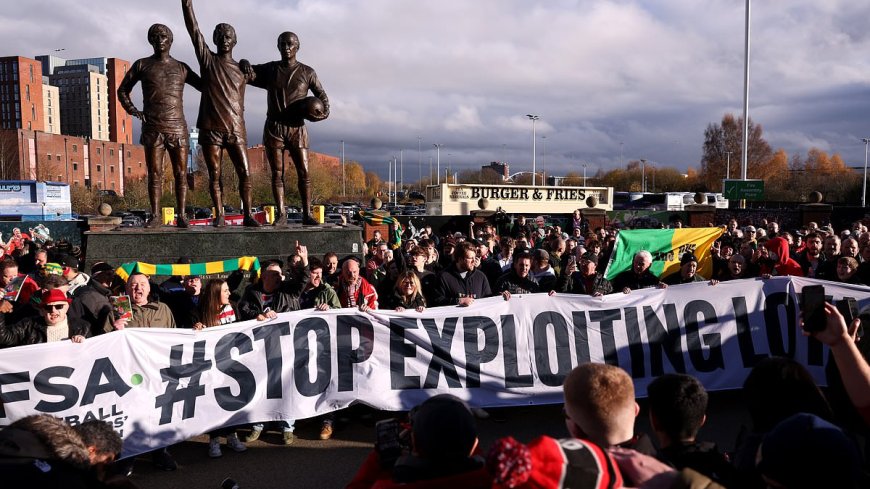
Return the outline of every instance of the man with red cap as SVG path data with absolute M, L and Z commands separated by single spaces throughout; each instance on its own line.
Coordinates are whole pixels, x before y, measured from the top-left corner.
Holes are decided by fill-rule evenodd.
M 91 336 L 89 323 L 76 318 L 69 317 L 68 313 L 71 301 L 62 289 L 51 289 L 43 292 L 40 303 L 40 315 L 26 318 L 13 325 L 7 325 L 0 321 L 0 346 L 9 347 L 58 341 L 69 339 L 75 343 L 81 343 L 85 338 Z

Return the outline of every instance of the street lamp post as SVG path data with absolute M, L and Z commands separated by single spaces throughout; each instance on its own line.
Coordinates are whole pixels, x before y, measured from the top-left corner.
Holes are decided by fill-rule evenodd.
M 727 154 L 726 172 L 726 179 L 730 179 L 730 157 L 732 153 L 733 152 L 729 151 L 725 153 Z
M 533 154 L 533 158 L 532 163 L 533 163 L 532 174 L 532 185 L 535 186 L 536 174 L 536 121 L 540 119 L 540 116 L 531 114 L 525 115 L 532 121 L 533 133 L 533 140 L 532 138 L 533 146 L 532 150 Z
M 545 169 L 546 141 L 546 135 L 542 135 L 542 179 L 541 183 L 542 185 L 546 185 L 545 173 Z
M 866 207 L 867 178 L 868 162 L 868 143 L 870 143 L 870 138 L 864 138 L 860 139 L 865 143 L 865 157 L 863 179 L 862 202 L 862 207 Z
M 436 149 L 436 173 L 437 179 L 436 184 L 440 186 L 440 148 L 444 145 L 442 144 L 433 144 L 433 145 Z
M 587 164 L 585 163 L 581 166 L 583 166 L 583 186 L 586 187 L 587 185 L 587 172 L 586 174 Z
M 646 161 L 645 159 L 641 159 L 642 167 L 642 186 L 641 190 L 644 194 L 646 191 L 645 170 Z
M 345 145 L 343 140 L 341 140 L 341 157 L 342 179 L 342 196 L 346 196 L 346 185 L 345 162 Z
M 422 176 L 422 155 L 421 144 L 422 138 L 418 136 L 417 138 L 418 140 L 418 190 L 422 190 L 422 185 L 423 181 Z

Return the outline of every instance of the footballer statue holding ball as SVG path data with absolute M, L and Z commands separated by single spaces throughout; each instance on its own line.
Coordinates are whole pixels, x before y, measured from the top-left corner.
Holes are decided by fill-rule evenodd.
M 295 166 L 298 179 L 298 188 L 302 204 L 303 224 L 318 224 L 311 215 L 310 180 L 308 165 L 309 138 L 304 120 L 317 121 L 326 119 L 329 114 L 329 101 L 314 70 L 296 59 L 300 44 L 297 34 L 285 32 L 278 37 L 277 46 L 282 60 L 252 66 L 247 60 L 240 60 L 240 69 L 253 78 L 248 85 L 266 89 L 268 103 L 266 120 L 263 135 L 263 141 L 272 176 L 272 189 L 278 211 L 273 225 L 286 225 L 287 217 L 284 202 L 284 155 L 286 150 Z M 309 89 L 314 96 L 308 97 Z

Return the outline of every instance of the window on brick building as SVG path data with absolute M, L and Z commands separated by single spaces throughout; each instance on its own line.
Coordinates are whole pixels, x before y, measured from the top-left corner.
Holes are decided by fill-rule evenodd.
M 110 168 L 110 173 L 113 174 L 115 169 L 114 165 L 111 165 Z
M 78 165 L 77 163 L 73 163 L 73 171 L 78 171 Z
M 110 156 L 114 156 L 114 149 L 110 149 Z
M 130 158 L 131 156 L 131 151 L 128 150 L 127 153 L 127 157 Z
M 78 187 L 80 184 L 81 183 L 77 180 L 74 181 L 74 186 Z
M 96 148 L 96 154 L 100 154 L 101 152 L 101 148 L 97 147 Z
M 113 182 L 110 183 L 110 187 L 113 191 L 115 188 L 115 183 Z
M 56 154 L 56 159 L 57 161 L 61 161 L 61 156 L 60 154 Z
M 72 152 L 75 153 L 77 152 L 77 146 L 78 145 L 74 144 L 72 146 Z
M 98 164 L 96 167 L 96 171 L 99 172 L 101 171 L 101 165 Z

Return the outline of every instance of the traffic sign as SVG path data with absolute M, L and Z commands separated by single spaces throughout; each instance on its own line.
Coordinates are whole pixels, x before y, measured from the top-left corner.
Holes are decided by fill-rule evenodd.
M 757 201 L 764 200 L 764 181 L 760 179 L 747 180 L 725 179 L 723 197 L 729 200 L 739 200 L 743 199 L 753 201 Z

